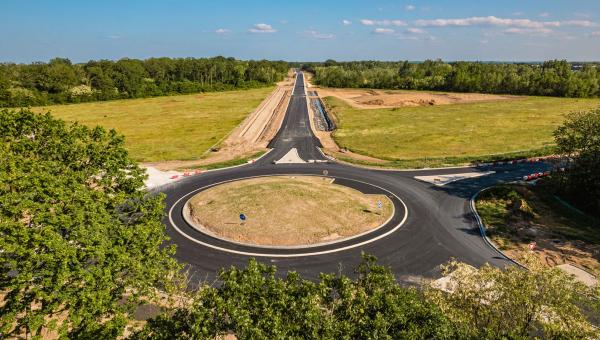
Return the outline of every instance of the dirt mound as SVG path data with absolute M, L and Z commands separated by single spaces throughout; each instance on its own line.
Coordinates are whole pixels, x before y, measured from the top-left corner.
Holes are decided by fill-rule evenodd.
M 321 97 L 332 96 L 340 98 L 356 108 L 388 108 L 399 107 L 422 106 L 443 105 L 486 101 L 503 100 L 508 100 L 521 98 L 517 96 L 496 95 L 472 93 L 453 93 L 406 91 L 399 90 L 395 91 L 385 90 L 361 89 L 335 89 L 326 88 L 317 90 Z

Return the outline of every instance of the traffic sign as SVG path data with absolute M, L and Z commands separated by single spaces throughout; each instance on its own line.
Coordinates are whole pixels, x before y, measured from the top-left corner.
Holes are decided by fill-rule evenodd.
M 322 172 L 324 176 L 327 176 L 328 174 L 328 170 L 323 170 L 323 172 Z
M 247 218 L 245 214 L 241 213 L 239 216 L 239 217 L 242 222 L 246 220 L 246 218 Z
M 377 207 L 378 209 L 382 209 L 382 202 L 380 201 L 377 202 Z
M 532 242 L 528 244 L 529 249 L 532 251 L 534 250 L 536 246 L 536 242 Z

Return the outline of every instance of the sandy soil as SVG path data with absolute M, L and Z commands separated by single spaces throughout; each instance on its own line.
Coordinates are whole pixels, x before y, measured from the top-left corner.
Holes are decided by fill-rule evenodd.
M 506 100 L 521 98 L 517 96 L 483 94 L 475 93 L 453 93 L 431 92 L 392 90 L 352 89 L 314 88 L 318 93 L 320 97 L 334 96 L 343 100 L 353 107 L 363 109 L 389 108 L 413 106 L 421 106 L 442 105 L 468 103 L 485 101 Z
M 596 244 L 579 240 L 568 239 L 555 231 L 573 227 L 566 224 L 565 218 L 555 212 L 548 206 L 532 195 L 531 191 L 525 187 L 515 187 L 517 191 L 528 195 L 530 202 L 535 203 L 534 217 L 530 219 L 515 216 L 506 226 L 511 233 L 492 233 L 491 240 L 508 256 L 516 260 L 523 259 L 531 250 L 527 247 L 531 241 L 535 241 L 536 245 L 533 251 L 543 263 L 551 267 L 566 264 L 572 264 L 584 269 L 600 278 L 600 244 Z M 530 207 L 527 203 L 523 203 L 526 208 Z
M 293 246 L 314 244 L 336 240 L 359 234 L 380 226 L 391 216 L 393 209 L 391 201 L 384 195 L 366 195 L 356 190 L 332 183 L 331 179 L 322 177 L 302 176 L 287 177 L 280 176 L 244 180 L 223 184 L 206 190 L 193 197 L 188 204 L 190 216 L 197 228 L 207 233 L 237 242 L 271 246 Z M 244 213 L 248 218 L 242 223 L 239 218 L 239 213 Z M 377 201 L 382 203 L 382 209 L 377 208 Z

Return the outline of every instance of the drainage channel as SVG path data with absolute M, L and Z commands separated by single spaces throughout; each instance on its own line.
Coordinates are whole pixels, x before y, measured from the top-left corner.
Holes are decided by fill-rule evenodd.
M 309 93 L 311 105 L 314 110 L 315 114 L 315 124 L 318 129 L 322 131 L 333 131 L 335 127 L 333 122 L 328 115 L 324 106 L 316 91 L 310 91 Z

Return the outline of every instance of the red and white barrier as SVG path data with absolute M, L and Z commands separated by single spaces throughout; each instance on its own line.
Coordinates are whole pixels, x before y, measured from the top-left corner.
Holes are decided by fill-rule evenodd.
M 535 173 L 528 175 L 522 177 L 522 180 L 525 181 L 529 181 L 538 179 L 544 177 L 550 176 L 551 174 L 550 170 L 545 172 L 541 172 Z

